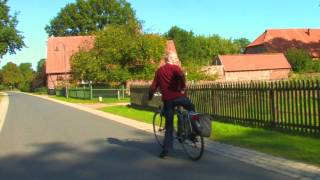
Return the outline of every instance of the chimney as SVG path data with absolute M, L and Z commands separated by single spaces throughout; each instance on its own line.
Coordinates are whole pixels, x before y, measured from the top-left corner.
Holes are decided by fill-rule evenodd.
M 306 34 L 310 36 L 311 36 L 311 31 L 313 31 L 309 28 L 308 27 Z

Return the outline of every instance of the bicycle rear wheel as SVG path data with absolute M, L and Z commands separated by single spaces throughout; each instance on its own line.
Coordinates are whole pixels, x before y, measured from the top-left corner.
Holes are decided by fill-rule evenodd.
M 163 145 L 165 134 L 165 119 L 163 115 L 159 112 L 155 112 L 154 116 L 153 117 L 153 128 L 155 137 L 158 144 L 162 147 L 163 147 Z
M 195 161 L 199 160 L 202 156 L 204 151 L 204 140 L 202 136 L 192 133 L 192 129 L 191 124 L 187 123 L 185 123 L 183 128 L 185 133 L 185 135 L 183 135 L 181 143 L 184 150 L 190 159 L 194 160 Z

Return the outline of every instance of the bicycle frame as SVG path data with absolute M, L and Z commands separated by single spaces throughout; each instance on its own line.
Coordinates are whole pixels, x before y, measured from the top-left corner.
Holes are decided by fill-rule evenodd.
M 198 135 L 194 133 L 192 124 L 190 114 L 188 111 L 183 109 L 183 108 L 179 106 L 175 108 L 174 113 L 174 117 L 176 114 L 177 118 L 177 126 L 178 132 L 174 127 L 174 131 L 176 135 L 176 138 L 178 141 L 182 146 L 184 150 L 189 157 L 190 159 L 195 160 L 195 161 L 200 159 L 201 158 L 204 151 L 204 144 L 203 137 Z M 159 108 L 155 113 L 154 117 L 153 118 L 153 124 L 154 132 L 156 139 L 158 143 L 162 148 L 163 145 L 163 137 L 165 128 L 165 124 L 163 127 L 164 122 L 162 118 L 164 115 L 163 108 L 159 107 Z M 157 120 L 157 115 L 161 117 L 160 121 Z
M 181 107 L 177 107 L 175 111 L 176 116 L 177 114 L 178 123 L 177 121 L 177 126 L 179 134 L 176 135 L 185 138 L 189 136 L 193 132 L 193 128 L 190 120 L 188 111 L 185 110 Z

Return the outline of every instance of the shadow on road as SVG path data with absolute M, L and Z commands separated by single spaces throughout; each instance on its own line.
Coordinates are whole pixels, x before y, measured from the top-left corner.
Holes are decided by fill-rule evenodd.
M 234 161 L 208 153 L 207 157 L 196 163 L 189 160 L 184 155 L 182 150 L 175 150 L 170 158 L 163 160 L 157 157 L 160 150 L 158 146 L 152 140 L 128 139 L 120 139 L 109 137 L 105 139 L 88 141 L 86 144 L 67 144 L 62 142 L 38 144 L 33 144 L 26 148 L 34 149 L 30 153 L 9 155 L 10 156 L 0 157 L 0 179 L 6 180 L 8 179 L 12 180 L 19 179 L 46 180 L 57 179 L 61 180 L 84 179 L 95 179 L 99 180 L 112 179 L 119 179 L 123 180 L 128 179 L 149 179 L 181 179 L 185 180 L 190 179 L 255 179 L 276 179 L 280 177 L 270 172 L 259 170 L 255 167 Z
M 55 143 L 39 144 L 33 144 L 28 146 L 34 150 L 31 153 L 10 155 L 5 157 L 0 157 L 0 179 L 46 179 L 94 179 L 140 179 L 144 177 L 157 179 L 164 176 L 161 172 L 165 166 L 172 166 L 169 160 L 167 162 L 160 160 L 157 156 L 160 150 L 156 143 L 147 142 L 137 139 L 126 139 L 122 140 L 110 137 L 104 140 L 99 140 L 91 141 L 86 143 L 86 148 L 82 149 L 77 146 L 59 142 Z M 188 160 L 178 156 L 174 160 L 187 161 Z

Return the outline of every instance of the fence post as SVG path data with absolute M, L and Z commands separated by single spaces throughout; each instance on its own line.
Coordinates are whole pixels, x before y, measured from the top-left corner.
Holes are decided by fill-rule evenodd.
M 90 99 L 91 101 L 93 96 L 92 89 L 92 84 L 90 82 Z
M 120 100 L 120 90 L 118 88 L 117 93 L 118 100 Z
M 122 85 L 122 97 L 124 100 L 124 85 Z
M 68 98 L 69 97 L 68 93 L 69 95 L 67 85 L 65 88 L 65 97 Z
M 274 103 L 274 84 L 275 83 L 271 82 L 270 93 L 269 91 L 270 97 L 269 95 L 270 100 L 270 104 L 271 120 L 271 127 L 275 127 L 276 116 L 275 109 L 276 107 Z

